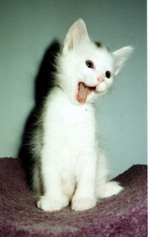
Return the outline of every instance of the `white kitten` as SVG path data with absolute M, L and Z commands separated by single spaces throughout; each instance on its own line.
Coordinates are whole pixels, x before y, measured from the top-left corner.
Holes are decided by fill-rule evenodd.
M 132 51 L 132 47 L 128 46 L 120 49 L 112 53 L 107 48 L 102 46 L 98 43 L 93 43 L 90 39 L 87 32 L 85 23 L 80 19 L 72 25 L 67 34 L 62 51 L 57 57 L 56 64 L 57 71 L 55 77 L 55 85 L 50 92 L 43 107 L 43 111 L 39 121 L 38 127 L 34 132 L 32 139 L 32 151 L 35 163 L 33 171 L 33 188 L 39 196 L 37 206 L 45 211 L 55 211 L 60 210 L 71 203 L 71 208 L 76 211 L 82 211 L 94 207 L 99 198 L 105 198 L 119 193 L 123 188 L 116 182 L 108 181 L 108 171 L 105 156 L 98 146 L 96 137 L 95 114 L 93 106 L 94 100 L 108 91 L 113 82 L 114 76 L 118 74 L 124 63 Z

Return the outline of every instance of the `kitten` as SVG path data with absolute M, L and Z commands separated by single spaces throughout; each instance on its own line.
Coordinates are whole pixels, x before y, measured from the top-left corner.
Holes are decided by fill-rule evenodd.
M 108 180 L 108 171 L 106 159 L 104 154 L 98 146 L 96 134 L 95 114 L 93 104 L 96 98 L 103 95 L 108 92 L 114 80 L 114 76 L 118 74 L 128 57 L 132 51 L 132 47 L 128 46 L 120 49 L 114 52 L 110 52 L 106 47 L 102 46 L 98 43 L 93 43 L 90 39 L 84 21 L 81 18 L 72 25 L 67 34 L 61 52 L 57 55 L 56 64 L 55 85 L 49 93 L 44 103 L 42 113 L 38 121 L 38 127 L 33 133 L 31 144 L 34 161 L 33 176 L 32 185 L 33 183 L 33 189 L 38 195 L 37 207 L 45 211 L 57 211 L 67 206 L 71 203 L 72 210 L 81 211 L 94 207 L 98 199 L 105 198 L 118 194 L 123 188 L 117 182 Z

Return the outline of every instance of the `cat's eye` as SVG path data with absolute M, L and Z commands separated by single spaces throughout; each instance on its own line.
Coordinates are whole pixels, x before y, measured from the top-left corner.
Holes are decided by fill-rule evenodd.
M 110 71 L 106 71 L 105 74 L 105 76 L 109 79 L 111 76 L 111 72 Z
M 86 62 L 85 62 L 87 67 L 93 69 L 94 67 L 94 65 L 92 61 L 90 60 L 86 60 Z

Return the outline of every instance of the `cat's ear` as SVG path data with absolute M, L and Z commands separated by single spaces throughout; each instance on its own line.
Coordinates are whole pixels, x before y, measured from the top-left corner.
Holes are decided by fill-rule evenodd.
M 119 73 L 123 66 L 125 62 L 133 51 L 133 48 L 131 46 L 127 46 L 125 47 L 124 47 L 120 49 L 113 52 L 114 60 L 115 60 L 114 67 L 114 74 L 117 75 Z
M 65 52 L 75 48 L 80 42 L 84 40 L 88 41 L 90 40 L 88 34 L 85 23 L 84 22 L 82 19 L 80 19 L 76 21 L 70 28 L 66 36 L 64 43 L 63 51 Z

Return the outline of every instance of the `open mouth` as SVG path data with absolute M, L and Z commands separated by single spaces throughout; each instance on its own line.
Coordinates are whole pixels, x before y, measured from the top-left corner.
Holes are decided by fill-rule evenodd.
M 96 87 L 95 85 L 95 87 L 91 87 L 86 85 L 82 82 L 79 82 L 78 86 L 77 99 L 80 103 L 85 103 L 87 99 L 87 97 L 91 92 L 95 91 Z

